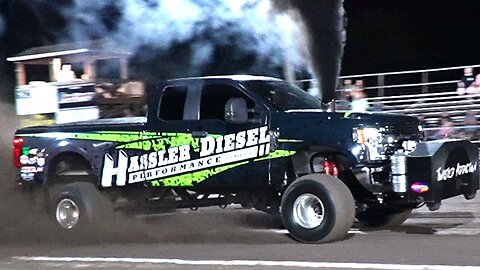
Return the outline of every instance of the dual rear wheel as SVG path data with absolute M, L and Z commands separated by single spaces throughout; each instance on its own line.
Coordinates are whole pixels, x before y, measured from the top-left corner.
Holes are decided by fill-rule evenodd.
M 112 217 L 113 211 L 113 206 L 109 200 L 101 194 L 94 184 L 86 182 L 74 182 L 76 183 L 67 184 L 60 188 L 53 198 L 51 205 L 51 214 L 54 218 L 54 222 L 58 228 L 71 232 L 84 231 L 94 231 L 104 226 L 108 226 L 108 220 Z

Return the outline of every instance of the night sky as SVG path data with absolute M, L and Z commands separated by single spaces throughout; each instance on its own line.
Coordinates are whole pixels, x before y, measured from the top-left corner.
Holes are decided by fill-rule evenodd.
M 462 65 L 480 64 L 480 0 L 345 0 L 345 6 L 348 18 L 347 39 L 342 71 L 343 75 L 442 67 Z M 3 28 L 4 35 L 0 35 L 0 77 L 3 85 L 0 85 L 0 92 L 4 98 L 11 99 L 13 93 L 12 89 L 13 67 L 2 60 L 33 46 L 47 45 L 57 43 L 69 20 L 58 11 L 58 7 L 70 5 L 73 0 L 46 1 L 34 0 L 0 0 L 0 14 L 4 17 L 0 24 L 0 34 Z M 238 70 L 255 74 L 274 75 L 278 73 L 278 68 L 270 66 L 263 68 L 259 62 L 255 68 L 249 68 L 252 60 L 252 55 L 234 53 L 238 47 L 223 48 L 215 56 L 215 61 L 197 75 L 204 75 L 220 73 L 232 73 Z M 156 67 L 156 63 L 164 63 L 168 67 L 177 64 L 179 70 L 188 63 L 174 57 L 173 49 L 181 52 L 186 44 L 178 44 L 169 51 L 156 51 L 151 49 L 150 55 L 155 58 L 156 62 L 140 57 L 132 61 L 134 73 L 139 77 L 143 74 L 168 77 L 185 74 L 172 72 L 169 68 Z M 107 31 L 115 31 L 115 21 L 122 15 L 116 12 L 116 1 L 112 1 L 111 7 L 107 7 L 107 11 L 98 13 Z M 232 55 L 236 56 L 231 61 L 224 60 Z M 97 37 L 92 32 L 91 37 Z
M 480 0 L 403 0 L 399 1 L 385 0 L 352 0 L 345 3 L 349 18 L 347 47 L 345 53 L 343 74 L 357 74 L 374 72 L 393 71 L 466 65 L 480 64 Z

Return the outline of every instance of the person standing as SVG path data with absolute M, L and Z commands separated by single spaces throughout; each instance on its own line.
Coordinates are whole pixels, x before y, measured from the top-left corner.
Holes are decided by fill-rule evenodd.
M 369 108 L 369 104 L 366 98 L 367 98 L 366 94 L 364 93 L 363 84 L 363 80 L 357 80 L 355 83 L 356 88 L 352 91 L 351 98 L 352 98 L 351 105 L 351 110 L 354 112 L 366 112 Z
M 461 80 L 463 83 L 464 88 L 467 89 L 472 85 L 473 86 L 472 84 L 475 80 L 475 78 L 473 74 L 473 68 L 465 68 L 464 70 L 464 74 Z
M 307 91 L 309 94 L 315 97 L 320 99 L 321 97 L 320 91 L 318 85 L 318 81 L 315 79 L 310 82 L 310 86 Z

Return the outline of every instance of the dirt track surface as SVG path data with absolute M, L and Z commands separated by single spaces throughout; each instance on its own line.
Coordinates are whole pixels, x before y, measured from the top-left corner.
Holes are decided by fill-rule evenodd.
M 315 245 L 301 244 L 291 239 L 285 231 L 280 229 L 273 218 L 265 214 L 232 206 L 224 210 L 214 207 L 203 209 L 196 212 L 179 210 L 173 213 L 127 220 L 122 224 L 112 224 L 112 232 L 93 235 L 84 235 L 80 238 L 61 237 L 52 233 L 45 222 L 38 220 L 26 232 L 17 227 L 10 230 L 9 234 L 0 234 L 0 269 L 76 269 L 80 268 L 129 269 L 251 269 L 252 265 L 265 269 L 427 269 L 462 270 L 462 266 L 476 266 L 468 270 L 480 270 L 478 251 L 480 244 L 480 198 L 467 202 L 461 198 L 447 200 L 439 212 L 430 212 L 426 209 L 416 210 L 411 218 L 403 225 L 390 230 L 376 231 L 362 230 L 354 226 L 345 240 L 329 244 Z M 440 264 L 447 268 L 437 268 Z
M 23 194 L 15 187 L 11 164 L 11 140 L 16 124 L 12 105 L 2 104 L 0 108 L 0 197 L 0 269 L 76 269 L 80 268 L 127 269 L 250 269 L 254 267 L 265 269 L 408 269 L 480 270 L 480 258 L 477 253 L 480 248 L 480 198 L 467 202 L 462 197 L 446 200 L 439 212 L 430 212 L 424 208 L 414 211 L 413 216 L 402 226 L 383 231 L 371 231 L 353 227 L 346 240 L 322 245 L 307 245 L 293 241 L 279 224 L 278 220 L 266 214 L 231 206 L 224 210 L 212 207 L 193 212 L 189 210 L 181 210 L 157 216 L 118 219 L 106 230 L 87 235 L 63 235 L 53 228 L 44 212 L 34 208 L 36 204 L 27 194 Z M 474 266 L 470 268 L 461 268 L 467 265 Z
M 0 204 L 0 228 L 4 228 L 11 222 L 15 222 L 14 218 L 14 214 L 18 205 L 16 201 L 17 197 L 11 194 L 15 185 L 12 167 L 12 138 L 17 125 L 15 110 L 14 105 L 0 100 L 0 197 L 3 204 Z

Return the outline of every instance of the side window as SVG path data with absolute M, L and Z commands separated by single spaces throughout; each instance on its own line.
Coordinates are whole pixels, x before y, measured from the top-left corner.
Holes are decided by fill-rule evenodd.
M 225 120 L 225 106 L 227 102 L 230 98 L 235 98 L 240 97 L 245 99 L 247 103 L 247 108 L 254 108 L 255 106 L 254 101 L 249 98 L 242 92 L 233 86 L 226 84 L 208 84 L 203 86 L 201 99 L 200 110 L 200 120 L 212 119 Z
M 187 92 L 187 87 L 183 86 L 172 86 L 164 89 L 163 92 L 160 103 L 159 113 L 158 118 L 165 120 L 182 120 L 183 118 L 185 103 Z

